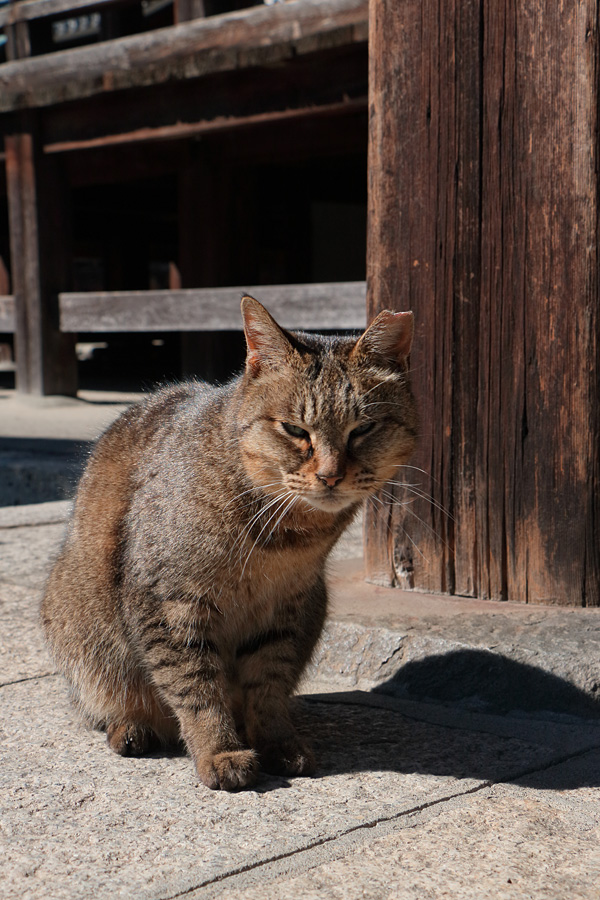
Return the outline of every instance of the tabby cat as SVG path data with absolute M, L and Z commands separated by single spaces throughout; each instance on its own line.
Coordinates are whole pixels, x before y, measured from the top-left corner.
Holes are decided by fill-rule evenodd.
M 327 556 L 365 498 L 377 491 L 409 457 L 415 443 L 416 415 L 406 369 L 413 328 L 412 313 L 382 311 L 359 340 L 285 332 L 258 301 L 246 295 L 241 303 L 248 354 L 244 374 L 220 388 L 194 382 L 163 388 L 124 413 L 99 440 L 82 477 L 66 541 L 48 581 L 42 605 L 43 626 L 57 666 L 70 682 L 75 700 L 92 724 L 106 730 L 109 746 L 120 755 L 140 755 L 156 745 L 184 741 L 201 781 L 210 788 L 232 790 L 253 785 L 260 765 L 267 772 L 297 775 L 314 772 L 314 755 L 292 725 L 288 702 L 324 628 L 327 600 L 323 569 Z

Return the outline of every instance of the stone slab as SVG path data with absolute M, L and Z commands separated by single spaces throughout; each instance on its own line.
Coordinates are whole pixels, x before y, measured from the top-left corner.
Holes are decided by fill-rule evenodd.
M 79 392 L 78 398 L 55 396 L 32 396 L 20 394 L 12 390 L 0 389 L 0 438 L 85 441 L 94 440 L 130 403 L 144 395 L 93 391 Z
M 17 526 L 5 528 L 0 527 L 0 584 L 4 583 L 41 589 L 50 570 L 53 560 L 57 556 L 64 537 L 65 526 L 63 522 L 29 526 Z
M 540 772 L 536 785 L 492 785 L 407 816 L 330 848 L 326 860 L 295 860 L 277 875 L 261 871 L 238 888 L 230 881 L 227 900 L 279 900 L 283 897 L 300 897 L 309 900 L 326 897 L 335 900 L 422 900 L 426 898 L 458 898 L 462 900 L 572 900 L 595 900 L 600 882 L 600 806 L 597 787 L 600 782 L 600 753 L 594 751 Z M 206 900 L 219 894 L 216 890 L 206 889 L 189 893 L 188 900 Z M 562 785 L 571 778 L 571 786 L 557 794 L 552 788 L 555 781 Z
M 516 725 L 512 738 L 447 726 L 419 721 L 389 707 L 305 700 L 301 712 L 302 730 L 311 734 L 320 763 L 317 777 L 310 779 L 261 778 L 256 790 L 238 794 L 214 793 L 197 783 L 188 757 L 159 755 L 127 760 L 110 753 L 102 735 L 85 729 L 67 699 L 64 681 L 56 675 L 7 685 L 0 690 L 0 750 L 2 765 L 0 772 L 0 859 L 4 859 L 6 898 L 69 900 L 84 898 L 134 897 L 146 900 L 172 897 L 199 887 L 221 884 L 230 876 L 363 832 L 479 789 L 491 781 L 513 781 L 526 771 L 546 768 L 561 755 L 559 750 L 520 739 Z
M 34 526 L 50 524 L 64 524 L 69 516 L 72 506 L 71 501 L 57 501 L 55 502 L 45 502 L 37 504 L 31 504 L 14 506 L 0 507 L 0 529 L 5 529 L 26 526 Z
M 0 686 L 45 675 L 54 672 L 54 666 L 46 649 L 39 622 L 39 594 L 23 587 L 0 584 Z

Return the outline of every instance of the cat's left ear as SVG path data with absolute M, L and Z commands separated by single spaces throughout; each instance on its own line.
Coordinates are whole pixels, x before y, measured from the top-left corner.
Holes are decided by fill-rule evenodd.
M 264 367 L 275 367 L 286 362 L 294 351 L 293 347 L 284 331 L 262 305 L 256 299 L 246 294 L 241 300 L 241 309 L 247 346 L 246 369 L 252 377 L 258 376 Z
M 377 355 L 405 369 L 411 348 L 414 330 L 414 317 L 412 311 L 394 313 L 388 310 L 380 312 L 358 341 L 353 351 L 353 355 Z

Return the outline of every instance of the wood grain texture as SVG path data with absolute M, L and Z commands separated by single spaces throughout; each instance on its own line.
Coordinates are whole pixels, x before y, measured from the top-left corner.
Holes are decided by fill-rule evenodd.
M 597 3 L 589 1 L 563 7 L 559 14 L 547 16 L 543 3 L 486 5 L 483 77 L 487 84 L 482 122 L 485 175 L 482 182 L 482 331 L 488 342 L 485 367 L 480 371 L 481 441 L 478 485 L 496 515 L 481 519 L 482 594 L 558 605 L 599 605 L 598 478 L 598 195 L 597 148 L 598 62 Z
M 311 52 L 333 45 L 365 40 L 364 26 L 368 13 L 368 0 L 291 0 L 271 7 L 260 6 L 102 43 L 0 65 L 0 112 L 50 105 L 102 93 L 164 83 L 174 79 L 183 81 L 212 73 L 275 63 L 298 53 Z
M 243 294 L 248 293 L 260 300 L 283 326 L 288 328 L 316 330 L 361 329 L 365 328 L 365 298 L 366 288 L 364 282 L 341 283 L 212 288 L 192 289 L 176 291 L 153 291 L 97 293 L 61 293 L 60 298 L 60 325 L 63 332 L 190 331 L 237 331 L 241 330 L 240 301 Z
M 371 126 L 369 156 L 368 316 L 385 306 L 415 311 L 416 331 L 412 360 L 413 380 L 421 414 L 421 439 L 414 469 L 405 469 L 399 480 L 413 484 L 414 490 L 395 490 L 399 505 L 381 507 L 382 524 L 367 535 L 367 556 L 371 578 L 434 591 L 473 593 L 475 579 L 471 521 L 465 516 L 452 519 L 455 496 L 463 507 L 473 495 L 473 446 L 464 443 L 457 458 L 450 437 L 458 429 L 470 429 L 476 416 L 476 397 L 472 390 L 473 371 L 477 372 L 478 260 L 478 207 L 476 201 L 479 180 L 478 79 L 465 53 L 477 54 L 479 21 L 477 2 L 439 4 L 428 1 L 373 5 L 371 23 Z M 377 573 L 379 549 L 382 543 L 394 548 L 389 562 Z M 455 567 L 453 545 L 461 547 L 461 566 Z
M 599 481 L 597 140 L 598 70 L 597 3 L 587 0 L 551 14 L 542 2 L 471 0 L 463 3 L 383 2 L 371 3 L 370 192 L 368 270 L 368 316 L 385 306 L 414 310 L 417 322 L 412 375 L 422 414 L 421 446 L 415 464 L 427 472 L 412 475 L 434 503 L 413 502 L 405 514 L 402 506 L 374 506 L 368 516 L 367 559 L 371 579 L 424 589 L 525 602 L 582 605 L 600 605 Z

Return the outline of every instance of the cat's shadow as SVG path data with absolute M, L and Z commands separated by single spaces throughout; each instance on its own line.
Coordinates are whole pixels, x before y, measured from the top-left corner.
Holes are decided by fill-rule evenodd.
M 600 703 L 565 680 L 536 668 L 484 650 L 462 650 L 407 663 L 395 676 L 372 693 L 344 693 L 300 698 L 299 708 L 300 726 L 313 740 L 319 763 L 317 777 L 343 773 L 386 771 L 497 781 L 517 781 L 522 785 L 543 789 L 566 790 L 600 785 Z M 445 724 L 432 724 L 394 704 L 370 705 L 379 695 L 421 701 L 446 707 Z M 494 733 L 493 721 L 487 729 L 485 721 L 470 727 L 464 712 L 474 712 L 503 717 L 501 733 Z M 584 755 L 570 741 L 577 729 L 586 728 L 585 745 L 597 749 Z M 552 760 L 573 755 L 573 764 L 558 766 Z M 547 744 L 550 733 L 555 753 L 539 747 Z M 561 750 L 561 734 L 567 742 Z M 532 728 L 539 731 L 534 739 Z

